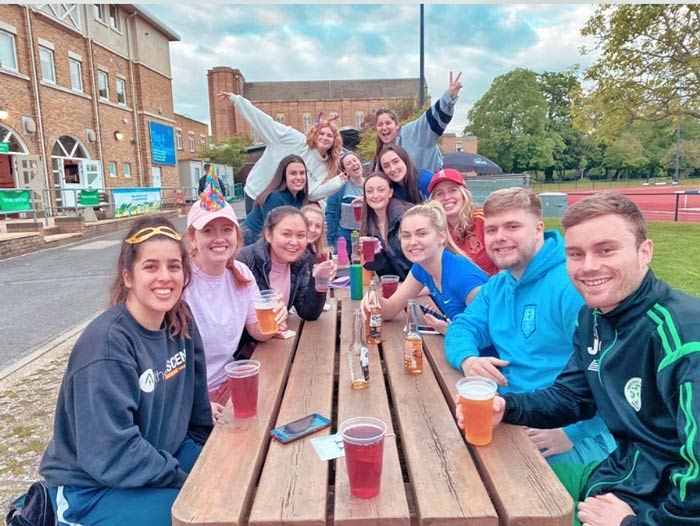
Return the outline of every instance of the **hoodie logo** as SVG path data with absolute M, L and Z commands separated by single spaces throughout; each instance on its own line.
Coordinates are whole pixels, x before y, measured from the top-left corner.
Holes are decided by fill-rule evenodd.
M 642 402 L 641 399 L 641 393 L 642 381 L 640 377 L 634 377 L 629 379 L 626 383 L 624 387 L 624 395 L 627 401 L 633 409 L 638 413 L 641 409 Z
M 536 305 L 530 304 L 524 307 L 522 319 L 521 324 L 521 331 L 526 338 L 528 338 L 535 332 L 536 328 Z
M 139 379 L 139 385 L 141 390 L 145 393 L 150 393 L 154 391 L 155 385 L 155 376 L 153 370 L 150 368 L 143 372 Z

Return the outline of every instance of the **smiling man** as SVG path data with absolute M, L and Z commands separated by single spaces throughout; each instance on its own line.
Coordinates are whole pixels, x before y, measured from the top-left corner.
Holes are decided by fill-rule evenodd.
M 510 188 L 491 193 L 484 203 L 484 238 L 488 256 L 502 271 L 490 278 L 463 313 L 455 317 L 447 331 L 445 349 L 448 361 L 467 375 L 478 375 L 493 378 L 500 386 L 500 393 L 516 393 L 529 392 L 549 386 L 564 368 L 572 353 L 572 338 L 578 313 L 584 302 L 573 286 L 566 273 L 563 239 L 557 231 L 544 231 L 541 202 L 536 194 L 524 188 Z M 614 446 L 614 441 L 598 417 L 558 429 L 528 429 L 533 441 L 550 463 L 585 463 L 603 459 Z M 482 356 L 488 348 L 495 348 L 499 357 Z
M 700 411 L 700 301 L 671 288 L 656 277 L 649 267 L 653 251 L 652 241 L 647 238 L 646 224 L 638 206 L 625 196 L 612 192 L 605 192 L 587 197 L 570 207 L 562 219 L 565 236 L 567 267 L 570 278 L 584 297 L 587 306 L 580 312 L 574 338 L 574 355 L 565 370 L 550 388 L 530 394 L 509 394 L 495 400 L 495 420 L 531 426 L 561 426 L 598 413 L 616 438 L 617 449 L 599 464 L 555 466 L 555 470 L 575 500 L 579 501 L 577 521 L 589 526 L 677 526 L 696 525 L 700 516 L 700 437 L 698 427 Z

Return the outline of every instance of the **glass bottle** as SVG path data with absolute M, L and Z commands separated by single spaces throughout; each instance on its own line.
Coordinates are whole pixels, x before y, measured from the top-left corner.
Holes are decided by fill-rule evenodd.
M 351 343 L 348 351 L 350 379 L 352 389 L 358 390 L 363 389 L 369 386 L 369 355 L 364 336 L 364 324 L 361 309 L 355 309 L 353 313 L 353 330 Z
M 407 311 L 407 331 L 404 337 L 404 347 L 403 351 L 404 367 L 405 374 L 417 375 L 422 373 L 423 354 L 422 339 L 418 329 L 418 318 L 417 303 L 415 299 L 408 300 Z
M 369 311 L 367 315 L 366 334 L 367 344 L 377 344 L 381 343 L 381 338 L 382 320 L 381 311 L 378 294 L 376 288 L 376 280 L 370 282 L 367 300 Z
M 359 244 L 359 231 L 355 230 L 351 232 L 351 263 L 360 263 Z

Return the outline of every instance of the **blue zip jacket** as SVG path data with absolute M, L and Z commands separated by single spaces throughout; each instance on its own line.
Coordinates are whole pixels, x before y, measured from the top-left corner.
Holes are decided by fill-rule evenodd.
M 244 237 L 244 245 L 249 245 L 254 243 L 262 231 L 265 219 L 271 210 L 280 206 L 290 205 L 300 209 L 304 205 L 305 193 L 300 191 L 295 196 L 288 190 L 272 192 L 266 199 L 262 207 L 254 206 L 250 213 L 246 217 L 242 224 L 242 229 Z
M 510 271 L 504 270 L 489 279 L 466 310 L 455 318 L 448 328 L 445 344 L 446 358 L 453 367 L 461 370 L 461 364 L 466 358 L 479 355 L 479 350 L 494 345 L 501 359 L 511 362 L 500 370 L 508 381 L 508 386 L 499 388 L 500 394 L 529 392 L 549 386 L 566 365 L 573 351 L 572 340 L 579 311 L 584 302 L 567 275 L 563 239 L 557 231 L 545 231 L 544 243 L 519 280 L 515 279 Z M 567 436 L 574 444 L 574 450 L 550 458 L 557 462 L 569 455 L 571 461 L 578 461 L 577 455 L 587 462 L 602 459 L 615 445 L 600 418 L 596 417 L 564 428 Z M 579 447 L 589 451 L 574 453 L 579 443 L 588 437 L 598 441 L 601 432 L 604 452 L 595 451 L 598 447 L 587 442 Z

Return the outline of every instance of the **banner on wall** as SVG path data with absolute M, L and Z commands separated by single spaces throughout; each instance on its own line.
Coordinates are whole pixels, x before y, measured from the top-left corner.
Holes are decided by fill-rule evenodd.
M 115 217 L 125 217 L 134 215 L 161 211 L 161 196 L 159 188 L 112 188 L 114 201 L 115 213 Z
M 170 126 L 164 125 L 154 121 L 149 121 L 152 160 L 153 164 L 170 165 L 176 165 L 175 147 L 174 138 L 174 129 Z

